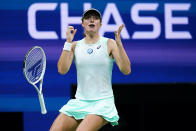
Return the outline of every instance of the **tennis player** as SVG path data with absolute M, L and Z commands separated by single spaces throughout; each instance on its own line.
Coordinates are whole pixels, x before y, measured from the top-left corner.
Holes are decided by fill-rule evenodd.
M 76 65 L 77 73 L 77 90 L 75 95 L 76 99 L 72 99 L 65 105 L 60 109 L 60 113 L 52 125 L 49 131 L 70 131 L 74 130 L 79 131 L 96 131 L 106 124 L 110 122 L 113 126 L 118 124 L 119 116 L 115 105 L 113 92 L 111 80 L 113 64 L 114 60 L 116 62 L 121 72 L 126 75 L 130 74 L 131 70 L 130 65 L 130 61 L 123 47 L 121 40 L 120 33 L 124 26 L 123 23 L 115 33 L 115 40 L 103 37 L 98 34 L 99 30 L 101 26 L 101 20 L 102 20 L 100 12 L 98 10 L 91 8 L 83 13 L 82 20 L 82 25 L 84 29 L 85 33 L 85 37 L 81 40 L 72 42 L 77 30 L 73 26 L 69 26 L 66 32 L 67 38 L 61 55 L 58 62 L 58 72 L 61 74 L 66 74 L 69 70 L 73 60 L 74 59 Z

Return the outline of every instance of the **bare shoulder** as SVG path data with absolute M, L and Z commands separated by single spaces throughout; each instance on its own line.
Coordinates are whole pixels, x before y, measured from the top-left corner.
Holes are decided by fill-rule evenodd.
M 114 44 L 115 42 L 115 40 L 108 38 L 108 39 L 107 43 L 110 44 Z
M 115 48 L 116 48 L 116 41 L 113 39 L 108 39 L 107 43 L 110 50 L 111 48 L 111 50 Z

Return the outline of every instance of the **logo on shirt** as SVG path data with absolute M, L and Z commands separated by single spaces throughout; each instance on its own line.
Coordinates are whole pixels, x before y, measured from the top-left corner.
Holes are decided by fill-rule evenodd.
M 97 48 L 97 49 L 101 48 L 101 46 L 100 44 Z
M 93 53 L 93 49 L 89 48 L 87 51 L 88 55 L 89 54 Z

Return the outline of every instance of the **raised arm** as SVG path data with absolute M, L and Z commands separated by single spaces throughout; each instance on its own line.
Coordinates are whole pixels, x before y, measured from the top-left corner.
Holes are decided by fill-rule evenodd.
M 130 61 L 128 57 L 121 41 L 120 35 L 121 31 L 124 26 L 124 24 L 122 24 L 119 28 L 117 32 L 115 30 L 115 40 L 111 39 L 108 40 L 108 44 L 111 51 L 112 56 L 115 60 L 115 62 L 116 62 L 118 66 L 120 71 L 124 74 L 127 75 L 131 73 L 131 65 Z
M 69 70 L 73 60 L 74 56 L 74 51 L 76 42 L 72 42 L 72 41 L 77 30 L 76 29 L 75 30 L 73 26 L 69 26 L 66 32 L 67 38 L 65 45 L 66 44 L 72 45 L 71 46 L 71 50 L 67 50 L 63 49 L 63 50 L 60 57 L 58 61 L 57 68 L 58 66 L 58 72 L 61 74 L 66 74 Z

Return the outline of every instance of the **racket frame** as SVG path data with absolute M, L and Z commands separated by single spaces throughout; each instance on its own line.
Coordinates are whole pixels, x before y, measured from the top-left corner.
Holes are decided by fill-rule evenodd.
M 46 56 L 44 51 L 41 47 L 37 46 L 33 46 L 35 47 L 30 48 L 28 52 L 26 53 L 23 64 L 23 72 L 26 79 L 30 84 L 34 86 L 38 94 L 40 105 L 41 109 L 41 113 L 44 114 L 48 113 L 47 112 L 45 105 L 44 99 L 42 91 L 43 79 L 45 73 L 46 67 Z M 32 50 L 36 49 L 34 48 L 38 48 L 40 49 L 42 53 L 44 58 L 43 59 L 43 69 L 42 74 L 41 74 L 39 79 L 37 81 L 33 82 L 31 82 L 28 78 L 26 74 L 26 61 L 28 57 Z M 35 85 L 40 81 L 40 85 L 39 88 Z

